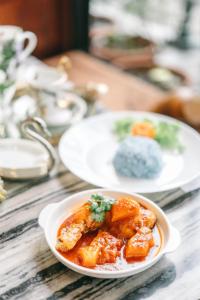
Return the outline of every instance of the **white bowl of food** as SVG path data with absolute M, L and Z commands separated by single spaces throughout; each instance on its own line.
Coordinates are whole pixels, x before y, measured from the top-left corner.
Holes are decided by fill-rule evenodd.
M 41 212 L 39 218 L 39 223 L 44 231 L 47 242 L 52 252 L 58 260 L 71 269 L 79 273 L 90 276 L 100 278 L 119 278 L 134 275 L 147 269 L 153 265 L 166 254 L 175 250 L 180 245 L 180 234 L 169 222 L 164 212 L 154 203 L 150 200 L 138 194 L 122 192 L 117 190 L 103 189 L 93 189 L 74 194 L 60 202 L 47 205 Z

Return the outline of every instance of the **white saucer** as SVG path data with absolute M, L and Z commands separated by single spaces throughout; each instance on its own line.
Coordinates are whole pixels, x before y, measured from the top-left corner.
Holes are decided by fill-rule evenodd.
M 95 116 L 82 121 L 68 130 L 63 136 L 60 141 L 59 148 L 60 157 L 67 168 L 76 175 L 88 182 L 100 187 L 116 189 L 122 189 L 128 192 L 148 193 L 159 192 L 179 187 L 191 181 L 200 175 L 200 135 L 194 130 L 185 124 L 169 117 L 153 113 L 139 112 L 114 112 L 112 113 L 107 113 Z M 175 122 L 179 124 L 180 128 L 180 137 L 185 148 L 183 153 L 179 154 L 163 150 L 163 156 L 165 164 L 161 173 L 156 179 L 137 179 L 122 177 L 116 174 L 112 164 L 112 159 L 116 150 L 118 143 L 112 131 L 115 121 L 127 117 L 131 117 L 134 119 L 148 119 L 158 121 Z
M 12 139 L 0 139 L 0 176 L 11 179 L 27 179 L 45 176 L 48 173 L 49 157 L 48 153 L 43 146 L 36 142 L 30 140 L 22 139 Z

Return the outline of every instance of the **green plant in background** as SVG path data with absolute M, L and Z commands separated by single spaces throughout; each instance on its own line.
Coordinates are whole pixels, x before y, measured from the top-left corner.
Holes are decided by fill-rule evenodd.
M 124 8 L 127 12 L 135 14 L 141 17 L 145 17 L 146 14 L 147 0 L 127 0 L 124 6 Z
M 131 49 L 135 46 L 134 45 L 133 41 L 131 37 L 128 38 L 127 36 L 119 34 L 114 34 L 116 35 L 111 35 L 107 36 L 106 42 L 106 46 L 110 47 L 111 48 L 120 48 Z
M 111 34 L 106 37 L 106 46 L 110 47 L 108 48 L 112 48 L 131 49 L 138 49 L 147 46 L 147 42 L 143 39 L 137 37 L 133 37 L 125 34 Z
M 12 58 L 15 56 L 16 52 L 14 46 L 14 40 L 9 40 L 3 47 L 1 54 L 0 63 L 0 69 L 4 71 L 7 71 L 9 65 Z

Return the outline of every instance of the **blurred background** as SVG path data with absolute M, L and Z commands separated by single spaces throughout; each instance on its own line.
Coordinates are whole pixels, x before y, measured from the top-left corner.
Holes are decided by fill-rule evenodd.
M 115 66 L 120 70 L 146 82 L 150 83 L 165 93 L 167 104 L 160 111 L 186 121 L 196 128 L 200 128 L 200 103 L 199 98 L 200 74 L 200 0 L 194 0 L 139 0 L 62 0 L 0 0 L 0 25 L 16 25 L 36 34 L 39 43 L 32 54 L 41 60 L 67 51 L 76 49 L 83 50 L 103 61 Z M 183 102 L 186 108 L 182 109 Z
M 165 96 L 164 106 L 160 108 L 160 112 L 168 114 L 187 122 L 198 130 L 200 127 L 200 99 L 199 99 L 200 87 L 200 1 L 196 0 L 165 0 L 161 1 L 157 0 L 121 0 L 117 1 L 109 0 L 91 0 L 89 5 L 90 19 L 89 27 L 90 45 L 89 50 L 92 54 L 113 64 L 122 70 L 129 73 L 150 83 L 165 92 Z
M 123 0 L 119 1 L 105 0 L 92 0 L 90 3 L 90 14 L 91 18 L 90 33 L 91 38 L 94 45 L 98 44 L 97 35 L 113 35 L 118 36 L 118 41 L 113 41 L 113 48 L 120 44 L 120 37 L 127 35 L 132 36 L 137 36 L 146 38 L 151 45 L 152 56 L 143 55 L 134 60 L 128 59 L 118 59 L 113 61 L 120 66 L 130 70 L 136 75 L 142 76 L 141 72 L 135 69 L 152 64 L 165 66 L 174 70 L 166 69 L 156 73 L 163 76 L 171 75 L 167 71 L 178 71 L 171 74 L 172 75 L 181 75 L 174 79 L 174 84 L 180 81 L 180 84 L 185 83 L 192 79 L 194 85 L 199 85 L 200 59 L 199 51 L 200 41 L 200 22 L 199 18 L 200 12 L 200 1 L 196 0 L 180 0 L 176 1 L 170 0 L 142 0 L 138 1 L 134 0 Z M 106 54 L 101 51 L 94 46 L 92 52 L 99 51 L 98 55 L 105 58 Z M 129 41 L 130 45 L 125 45 L 130 48 L 139 47 L 139 45 L 134 45 Z M 145 52 L 140 47 L 140 54 Z M 160 86 L 167 89 L 171 86 L 164 86 Z M 157 78 L 147 78 L 152 81 Z
M 199 53 L 200 41 L 200 0 L 165 0 L 161 1 L 157 0 L 89 0 L 42 0 L 38 1 L 30 0 L 0 0 L 0 25 L 16 25 L 21 27 L 25 30 L 33 31 L 38 36 L 38 44 L 34 54 L 40 58 L 44 58 L 52 55 L 57 54 L 69 49 L 80 49 L 87 50 L 93 54 L 103 59 L 113 62 L 110 56 L 118 56 L 114 63 L 119 66 L 129 70 L 137 76 L 143 76 L 138 70 L 134 71 L 131 69 L 138 67 L 154 64 L 175 68 L 179 76 L 175 81 L 182 81 L 186 82 L 192 79 L 194 85 L 199 85 L 200 57 Z M 127 59 L 121 57 L 126 55 L 126 47 L 130 52 L 131 48 L 145 48 L 145 42 L 151 46 L 148 50 L 152 52 L 145 55 L 140 51 L 143 56 L 134 57 L 130 58 L 131 62 Z M 122 53 L 114 54 L 105 52 L 105 43 L 112 47 L 113 52 L 115 48 L 120 48 L 120 42 L 123 48 Z M 133 37 L 140 37 L 147 39 L 147 41 L 138 41 L 122 40 L 125 35 Z M 161 72 L 166 76 L 168 72 Z M 106 37 L 111 38 L 107 42 Z

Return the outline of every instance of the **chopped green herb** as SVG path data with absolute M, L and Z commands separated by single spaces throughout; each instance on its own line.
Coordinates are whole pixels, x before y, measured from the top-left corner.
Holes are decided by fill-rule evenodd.
M 102 222 L 105 218 L 105 212 L 97 213 L 96 212 L 94 213 L 93 211 L 92 215 L 92 219 L 97 222 Z
M 92 195 L 91 196 L 91 200 L 90 198 L 88 202 L 91 204 L 90 210 L 91 208 L 92 214 L 92 219 L 98 222 L 102 222 L 105 218 L 105 213 L 111 209 L 113 204 L 115 203 L 115 199 L 98 194 L 94 194 Z

